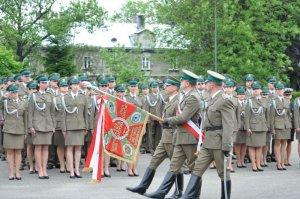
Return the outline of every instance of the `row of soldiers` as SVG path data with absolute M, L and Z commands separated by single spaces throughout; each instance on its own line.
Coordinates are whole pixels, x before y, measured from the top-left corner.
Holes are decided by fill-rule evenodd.
M 261 172 L 267 165 L 267 154 L 272 151 L 275 157 L 277 170 L 286 170 L 286 166 L 291 165 L 289 161 L 290 150 L 287 149 L 294 136 L 294 132 L 298 132 L 296 139 L 300 140 L 299 129 L 299 104 L 299 97 L 292 104 L 291 99 L 293 90 L 288 88 L 274 77 L 268 78 L 268 86 L 265 87 L 250 74 L 245 76 L 245 84 L 237 85 L 234 80 L 209 70 L 207 79 L 200 77 L 189 71 L 183 70 L 181 80 L 168 79 L 165 83 L 165 94 L 169 97 L 163 111 L 163 123 L 162 138 L 140 183 L 134 187 L 126 187 L 129 191 L 143 195 L 150 198 L 165 198 L 171 188 L 175 182 L 175 192 L 169 198 L 199 198 L 202 184 L 202 176 L 206 169 L 214 162 L 221 181 L 221 199 L 230 198 L 231 188 L 230 172 L 232 172 L 231 157 L 232 151 L 237 155 L 237 168 L 245 168 L 245 157 L 247 152 L 250 157 L 253 172 Z M 166 157 L 170 159 L 170 167 L 158 189 L 152 193 L 146 193 L 154 177 L 156 169 Z M 191 123 L 198 126 L 200 131 L 206 135 L 204 141 L 192 135 L 191 130 L 185 127 Z M 183 195 L 183 176 L 182 171 L 185 165 L 191 172 L 191 178 Z
M 116 79 L 113 75 L 103 76 L 99 76 L 96 81 L 90 82 L 85 74 L 69 78 L 61 78 L 59 73 L 54 73 L 49 76 L 45 75 L 38 76 L 33 81 L 31 71 L 25 69 L 13 77 L 9 77 L 0 79 L 1 99 L 1 125 L 3 128 L 1 132 L 1 137 L 0 154 L 3 159 L 7 158 L 8 162 L 12 162 L 10 168 L 10 179 L 20 179 L 20 174 L 19 169 L 14 170 L 14 167 L 19 168 L 22 166 L 15 165 L 13 159 L 18 158 L 21 150 L 24 167 L 27 158 L 29 165 L 30 174 L 38 173 L 40 179 L 48 179 L 47 169 L 55 167 L 60 168 L 60 173 L 70 172 L 71 177 L 81 177 L 79 171 L 80 155 L 84 159 L 92 137 L 95 120 L 97 116 L 97 100 L 98 94 L 88 88 L 94 86 L 98 87 L 102 91 L 116 96 L 134 104 L 156 115 L 161 116 L 162 107 L 165 102 L 164 95 L 160 92 L 158 82 L 153 81 L 149 84 L 140 84 L 137 79 L 132 79 L 127 83 L 129 92 L 124 96 L 127 87 L 124 83 L 116 86 Z M 149 120 L 141 149 L 141 153 L 153 153 L 161 137 L 161 124 L 155 120 Z M 117 164 L 117 171 L 126 171 L 126 165 L 122 162 L 105 155 L 103 176 L 110 177 L 109 165 Z M 127 165 L 127 171 L 129 176 L 138 176 L 137 164 Z M 23 118 L 24 121 L 18 126 L 10 125 L 18 119 Z M 142 95 L 139 94 L 139 85 L 142 91 Z M 67 162 L 75 162 L 75 165 L 68 164 Z M 24 111 L 24 116 L 20 113 L 23 112 L 19 108 Z M 24 143 L 24 134 L 26 138 Z M 9 116 L 12 116 L 11 121 Z

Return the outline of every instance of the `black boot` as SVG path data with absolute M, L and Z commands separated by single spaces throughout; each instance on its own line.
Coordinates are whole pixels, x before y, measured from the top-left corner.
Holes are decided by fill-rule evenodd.
M 231 193 L 231 180 L 227 181 L 226 180 L 226 184 L 227 196 L 228 196 L 227 199 L 230 199 Z M 221 195 L 221 199 L 225 199 L 225 192 L 224 181 L 221 181 L 221 189 L 222 187 Z
M 146 191 L 150 185 L 153 179 L 155 174 L 155 170 L 148 167 L 142 179 L 142 180 L 138 186 L 134 187 L 127 187 L 126 189 L 132 192 L 137 193 L 143 195 Z
M 179 199 L 182 195 L 183 188 L 184 184 L 184 178 L 182 173 L 178 173 L 176 177 L 175 186 L 175 190 L 173 194 L 174 195 L 169 196 L 171 197 L 166 197 L 166 199 Z
M 176 174 L 172 172 L 168 172 L 165 177 L 162 183 L 157 190 L 153 193 L 148 194 L 144 194 L 144 196 L 151 198 L 160 199 L 164 199 L 165 197 L 165 195 L 167 195 L 176 179 Z
M 196 199 L 200 198 L 201 189 L 202 183 L 202 178 L 192 173 L 189 182 L 185 191 L 181 199 Z

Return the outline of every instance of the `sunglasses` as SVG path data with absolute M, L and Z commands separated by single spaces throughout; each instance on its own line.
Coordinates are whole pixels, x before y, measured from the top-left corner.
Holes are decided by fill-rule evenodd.
M 197 85 L 204 85 L 206 83 L 197 83 Z
M 100 85 L 100 87 L 108 87 L 108 85 Z

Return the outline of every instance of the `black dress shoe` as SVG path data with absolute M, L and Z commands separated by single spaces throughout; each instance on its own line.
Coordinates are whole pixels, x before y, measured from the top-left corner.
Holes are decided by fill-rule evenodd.
M 253 172 L 258 172 L 258 170 L 256 169 L 252 169 Z
M 117 172 L 122 172 L 122 170 L 120 169 L 116 169 Z
M 70 173 L 70 171 L 66 170 L 66 173 Z
M 16 180 L 21 180 L 23 178 L 19 177 L 15 177 Z
M 282 170 L 287 170 L 287 168 L 283 167 Z
M 30 171 L 29 174 L 35 174 L 35 171 Z
M 14 180 L 16 178 L 14 177 L 9 177 L 9 180 Z
M 109 174 L 104 173 L 104 176 L 110 178 L 112 176 Z
M 49 176 L 44 176 L 44 179 L 49 179 Z
M 65 170 L 61 171 L 60 169 L 60 173 L 66 173 L 66 171 Z
M 260 172 L 264 171 L 264 170 L 260 168 L 256 169 Z
M 121 171 L 125 172 L 127 170 L 125 169 L 121 169 Z
M 134 174 L 128 174 L 129 177 L 134 177 Z
M 75 177 L 78 178 L 82 178 L 82 176 L 80 175 L 76 175 L 78 174 L 74 173 Z
M 243 168 L 242 164 L 241 166 L 237 165 L 237 168 Z
M 71 180 L 72 179 L 75 179 L 75 175 L 70 175 Z
M 278 168 L 276 169 L 282 171 L 284 169 L 277 166 L 279 165 L 275 166 Z
M 45 179 L 44 176 L 38 176 L 38 179 Z

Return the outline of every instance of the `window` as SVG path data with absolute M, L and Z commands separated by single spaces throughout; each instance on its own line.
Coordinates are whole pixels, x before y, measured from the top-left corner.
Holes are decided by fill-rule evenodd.
M 169 70 L 172 71 L 178 71 L 179 70 L 178 67 L 178 59 L 176 58 L 172 58 L 170 64 L 171 65 Z
M 83 69 L 89 69 L 91 66 L 91 57 L 87 56 L 85 58 L 84 56 Z
M 142 70 L 150 70 L 151 66 L 151 63 L 149 58 L 145 57 L 143 57 L 142 60 Z

